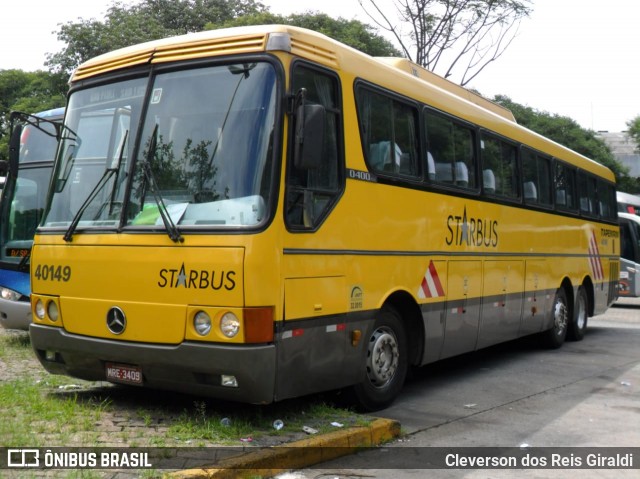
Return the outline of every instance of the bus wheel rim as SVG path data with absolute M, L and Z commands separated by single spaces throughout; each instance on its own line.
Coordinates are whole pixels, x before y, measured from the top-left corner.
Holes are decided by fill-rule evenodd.
M 585 327 L 587 314 L 586 313 L 586 306 L 585 301 L 583 296 L 580 296 L 578 301 L 577 308 L 577 319 L 576 323 L 578 328 L 581 329 Z
M 554 310 L 554 322 L 556 330 L 556 334 L 558 334 L 558 336 L 562 335 L 564 331 L 567 327 L 568 321 L 568 309 L 566 305 L 562 300 L 557 300 Z
M 374 387 L 381 388 L 389 384 L 392 380 L 398 368 L 399 360 L 399 353 L 398 342 L 394 333 L 389 328 L 378 328 L 372 335 L 369 343 L 367 365 L 367 373 L 369 380 Z

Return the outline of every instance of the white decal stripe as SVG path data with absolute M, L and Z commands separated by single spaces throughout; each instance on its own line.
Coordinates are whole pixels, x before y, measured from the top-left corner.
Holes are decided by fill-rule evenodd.
M 425 276 L 431 297 L 437 297 L 439 296 L 437 288 L 433 278 L 430 273 L 431 272 L 427 272 L 426 276 Z

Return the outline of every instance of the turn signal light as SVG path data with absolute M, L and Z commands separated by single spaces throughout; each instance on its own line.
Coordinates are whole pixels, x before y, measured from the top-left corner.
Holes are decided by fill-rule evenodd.
M 245 329 L 244 334 L 245 343 L 265 343 L 273 341 L 274 333 L 274 307 L 258 307 L 256 308 L 245 308 L 243 311 Z

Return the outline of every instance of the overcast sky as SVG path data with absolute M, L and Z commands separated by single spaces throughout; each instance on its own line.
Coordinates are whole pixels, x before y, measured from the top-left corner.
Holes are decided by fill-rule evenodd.
M 534 0 L 533 15 L 521 25 L 518 36 L 501 58 L 487 68 L 470 86 L 489 97 L 499 94 L 507 95 L 515 102 L 540 110 L 571 117 L 584 127 L 596 130 L 619 131 L 626 129 L 626 122 L 640 114 L 640 2 L 636 0 L 609 0 L 602 2 L 579 0 Z M 81 18 L 102 18 L 112 0 L 21 0 L 3 2 L 0 20 L 0 69 L 15 68 L 30 71 L 44 68 L 45 54 L 61 50 L 54 33 L 61 24 Z M 369 22 L 356 0 L 260 0 L 275 13 L 300 13 L 310 10 L 321 10 L 332 16 Z

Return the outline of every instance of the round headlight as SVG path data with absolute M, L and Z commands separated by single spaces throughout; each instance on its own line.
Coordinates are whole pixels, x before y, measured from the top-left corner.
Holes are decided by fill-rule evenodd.
M 5 300 L 10 301 L 19 301 L 22 296 L 21 294 L 8 288 L 0 287 L 0 297 Z
M 194 327 L 197 333 L 203 336 L 207 335 L 211 329 L 211 320 L 208 314 L 203 311 L 199 311 L 194 318 Z
M 222 317 L 220 321 L 220 330 L 225 337 L 232 338 L 237 335 L 240 329 L 240 322 L 238 318 L 231 312 L 226 312 Z
M 59 317 L 59 313 L 57 305 L 54 301 L 49 301 L 47 305 L 47 312 L 48 316 L 51 321 L 57 321 Z
M 35 313 L 38 319 L 43 320 L 45 319 L 46 313 L 45 307 L 43 301 L 40 299 L 38 299 L 35 305 Z

